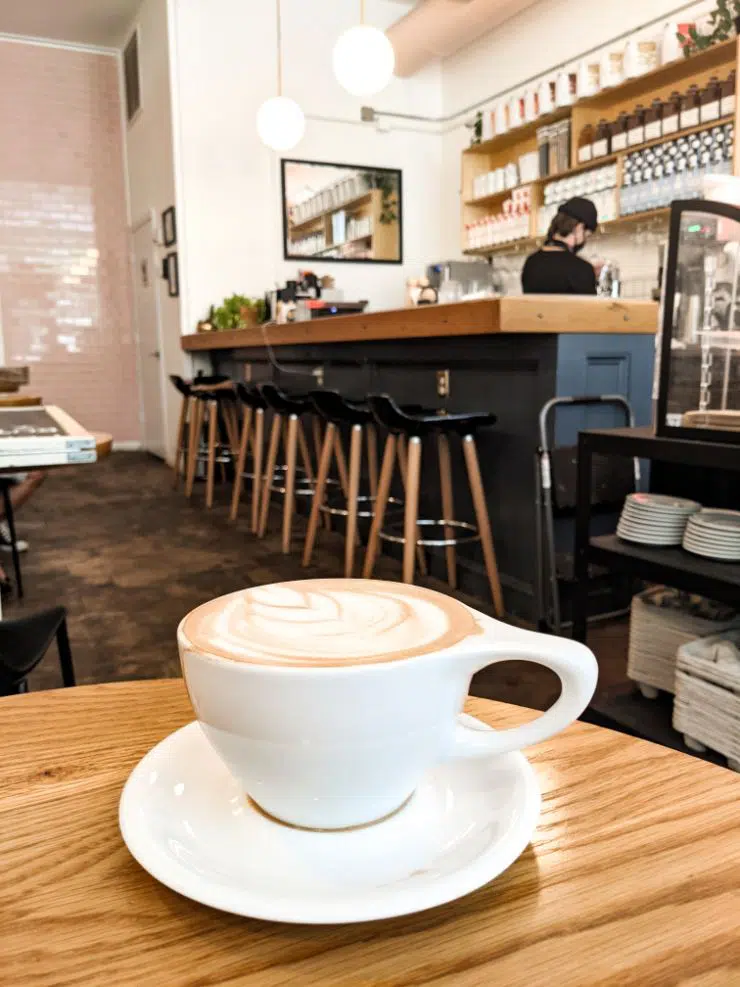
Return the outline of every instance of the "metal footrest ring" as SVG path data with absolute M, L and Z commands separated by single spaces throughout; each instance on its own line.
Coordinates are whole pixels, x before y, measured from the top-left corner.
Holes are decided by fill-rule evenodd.
M 451 528 L 468 534 L 462 534 L 458 537 L 437 539 L 425 538 L 416 539 L 415 544 L 424 547 L 447 547 L 472 542 L 480 541 L 480 534 L 476 526 L 467 522 L 452 520 L 418 519 L 416 523 L 421 528 L 428 527 Z M 399 529 L 403 530 L 404 522 L 400 520 L 397 522 L 393 522 L 385 529 L 380 532 L 379 536 L 381 540 L 397 544 L 405 544 L 405 536 L 394 534 L 393 531 Z

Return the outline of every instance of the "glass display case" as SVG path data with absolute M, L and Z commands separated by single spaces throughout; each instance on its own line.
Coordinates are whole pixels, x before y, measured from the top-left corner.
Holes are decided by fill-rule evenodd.
M 740 443 L 740 240 L 740 208 L 724 203 L 706 200 L 674 201 L 671 212 L 670 237 L 664 284 L 662 326 L 657 371 L 659 375 L 656 432 L 660 435 Z

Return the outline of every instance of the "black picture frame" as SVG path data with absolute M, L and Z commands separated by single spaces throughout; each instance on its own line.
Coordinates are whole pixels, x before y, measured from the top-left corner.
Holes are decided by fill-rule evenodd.
M 283 259 L 289 261 L 307 261 L 324 263 L 402 265 L 404 253 L 403 219 L 404 215 L 403 184 L 402 169 L 395 168 L 301 159 L 281 159 L 281 187 L 283 246 Z M 286 167 L 292 164 L 309 165 L 390 174 L 397 177 L 398 185 L 398 257 L 393 259 L 359 258 L 339 258 L 312 254 L 304 255 L 290 252 L 288 248 L 289 236 L 288 207 L 286 181 Z
M 168 281 L 168 297 L 179 297 L 179 265 L 177 252 L 171 252 L 163 259 L 163 277 Z
M 740 435 L 736 432 L 714 428 L 697 428 L 669 425 L 667 421 L 668 401 L 672 363 L 672 340 L 676 292 L 678 257 L 682 215 L 687 212 L 696 212 L 730 219 L 740 224 L 740 208 L 723 202 L 703 199 L 673 200 L 671 207 L 669 230 L 669 246 L 665 269 L 663 316 L 661 329 L 660 352 L 657 356 L 659 363 L 659 377 L 655 427 L 655 436 L 732 444 L 737 445 L 740 441 Z
M 177 241 L 176 213 L 175 206 L 171 206 L 162 213 L 162 225 L 163 241 L 165 246 L 173 246 Z

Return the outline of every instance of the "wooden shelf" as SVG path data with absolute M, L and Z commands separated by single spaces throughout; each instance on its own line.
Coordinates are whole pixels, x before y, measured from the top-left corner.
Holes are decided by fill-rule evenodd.
M 585 97 L 574 104 L 573 109 L 588 108 L 601 109 L 622 100 L 640 99 L 646 91 L 669 88 L 701 73 L 718 69 L 722 66 L 735 67 L 737 40 L 733 38 L 692 55 L 670 62 L 651 71 L 627 80 L 618 86 L 606 89 L 590 97 Z
M 336 205 L 317 214 L 308 219 L 296 224 L 290 223 L 290 229 L 291 233 L 309 229 L 312 225 L 337 212 L 344 210 L 350 211 L 358 208 L 370 202 L 373 190 L 369 190 L 360 196 L 339 205 Z
M 470 248 L 463 251 L 464 254 L 470 256 L 489 256 L 501 253 L 515 253 L 524 250 L 534 249 L 543 242 L 544 237 L 528 237 L 485 247 L 474 248 Z
M 542 179 L 536 179 L 505 190 L 465 201 L 463 205 L 470 206 L 475 206 L 492 205 L 511 197 L 513 193 L 521 189 L 531 189 L 532 187 L 541 183 Z
M 365 241 L 372 240 L 373 233 L 371 232 L 362 236 L 351 238 L 336 244 L 328 245 L 321 250 L 316 252 L 313 256 L 319 257 L 340 249 L 346 246 Z
M 537 213 L 542 208 L 543 188 L 550 183 L 615 164 L 619 173 L 625 159 L 631 153 L 645 150 L 675 138 L 689 136 L 700 131 L 734 122 L 735 115 L 726 115 L 717 120 L 681 130 L 674 135 L 662 136 L 583 164 L 576 164 L 578 135 L 586 125 L 596 125 L 601 118 L 614 119 L 622 112 L 631 112 L 637 102 L 647 106 L 656 98 L 666 99 L 673 90 L 684 91 L 691 82 L 703 86 L 712 75 L 721 76 L 736 66 L 738 45 L 734 38 L 686 58 L 682 58 L 592 96 L 578 100 L 571 106 L 464 150 L 462 156 L 463 199 L 461 209 L 461 240 L 465 243 L 466 227 L 482 218 L 485 206 L 495 211 L 495 206 L 512 193 L 513 189 L 477 198 L 471 196 L 474 178 L 492 168 L 503 166 L 521 154 L 537 149 L 536 134 L 538 127 L 570 117 L 572 132 L 571 168 L 519 185 L 532 189 L 533 232 L 537 227 Z M 599 226 L 603 233 L 620 226 L 667 218 L 670 211 L 666 208 L 619 217 Z M 521 240 L 462 252 L 472 256 L 487 256 L 530 248 L 542 238 L 532 236 Z
M 689 57 L 673 61 L 654 70 L 628 80 L 618 86 L 605 89 L 593 96 L 580 99 L 568 107 L 560 108 L 551 114 L 541 116 L 535 121 L 496 136 L 489 140 L 466 148 L 463 153 L 478 154 L 496 152 L 517 144 L 536 134 L 537 128 L 568 118 L 575 110 L 604 108 L 622 100 L 639 99 L 645 91 L 674 85 L 703 71 L 710 71 L 722 66 L 735 67 L 737 40 L 733 38 Z
M 608 230 L 616 227 L 654 220 L 661 219 L 667 220 L 670 215 L 670 206 L 666 206 L 646 211 L 619 216 L 612 220 L 599 224 L 600 229 Z
M 535 249 L 544 242 L 544 234 L 539 236 L 510 241 L 486 247 L 467 249 L 462 252 L 466 255 L 473 256 L 487 256 L 504 253 L 515 253 L 525 249 Z M 670 214 L 670 207 L 662 207 L 656 209 L 617 217 L 599 224 L 597 233 L 604 233 L 617 228 L 649 221 L 663 219 L 667 220 Z
M 508 131 L 504 134 L 497 135 L 487 141 L 469 146 L 463 153 L 475 155 L 480 154 L 487 154 L 500 151 L 524 142 L 536 136 L 537 130 L 541 127 L 566 119 L 570 114 L 572 107 L 564 107 L 556 110 L 551 114 L 539 116 L 537 120 Z

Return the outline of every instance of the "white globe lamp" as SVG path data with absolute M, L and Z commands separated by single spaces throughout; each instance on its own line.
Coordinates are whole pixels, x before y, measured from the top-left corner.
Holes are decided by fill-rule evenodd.
M 265 101 L 260 107 L 257 114 L 257 128 L 259 136 L 264 144 L 276 151 L 288 151 L 295 147 L 304 136 L 306 126 L 304 113 L 298 103 L 288 97 L 282 96 L 276 96 Z
M 395 55 L 392 45 L 384 33 L 378 29 L 361 23 L 349 29 L 338 38 L 333 50 L 333 65 L 335 76 L 342 87 L 352 95 L 362 97 L 377 94 L 388 85 L 392 77 L 395 65 Z

